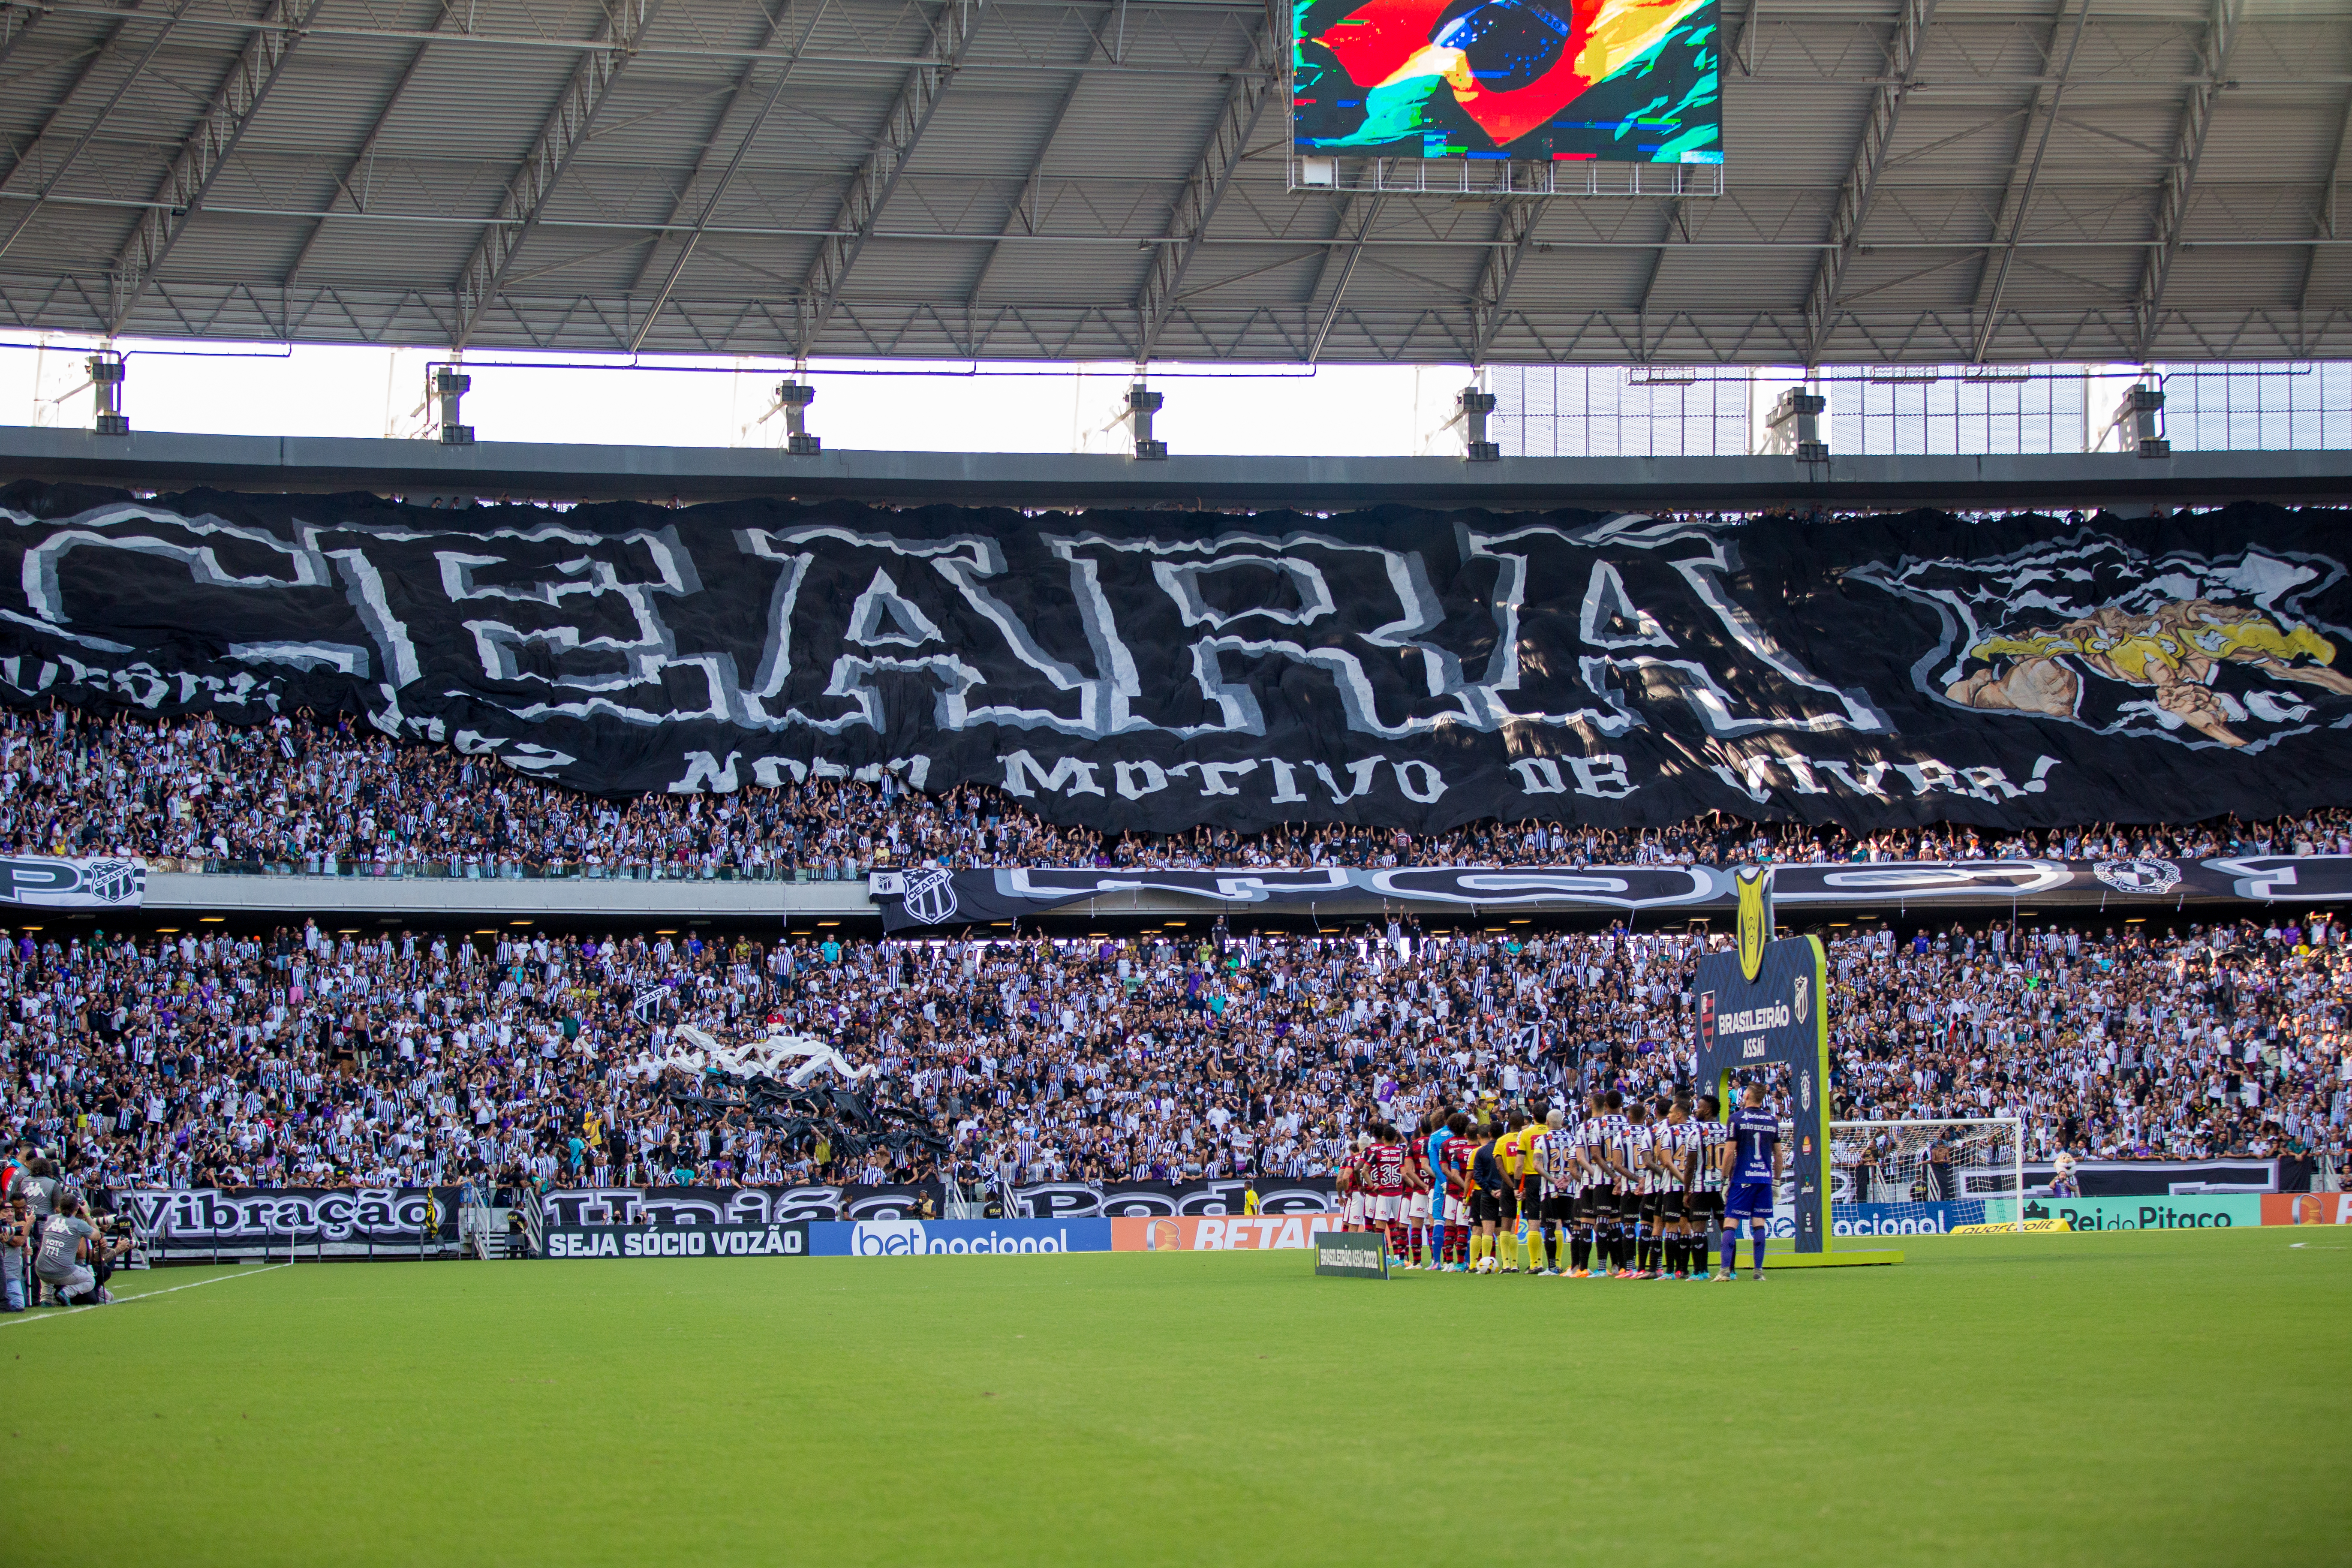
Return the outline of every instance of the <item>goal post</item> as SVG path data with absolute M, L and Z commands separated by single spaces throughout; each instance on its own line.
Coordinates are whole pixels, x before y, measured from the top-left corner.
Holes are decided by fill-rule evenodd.
M 1871 1220 L 1896 1226 L 1927 1226 L 1955 1211 L 1944 1205 L 1980 1205 L 1980 1217 L 1955 1223 L 2007 1224 L 2011 1230 L 2023 1230 L 2023 1130 L 2021 1119 L 2007 1117 L 1896 1121 L 1839 1121 L 1830 1123 L 1832 1229 L 1841 1216 L 1851 1225 L 1863 1218 L 1865 1205 Z

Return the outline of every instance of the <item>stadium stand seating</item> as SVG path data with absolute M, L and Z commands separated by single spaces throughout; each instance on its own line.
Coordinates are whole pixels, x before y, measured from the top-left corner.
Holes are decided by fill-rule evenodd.
M 514 935 L 481 942 L 452 932 L 183 930 L 166 936 L 18 931 L 0 961 L 0 1059 L 8 1139 L 63 1150 L 69 1178 L 87 1185 L 414 1184 L 492 1177 L 540 1184 L 908 1181 L 940 1173 L 918 1148 L 829 1149 L 822 1131 L 787 1134 L 718 1080 L 648 1071 L 649 1056 L 679 1023 L 738 1037 L 769 1020 L 830 1037 L 881 1075 L 863 1087 L 947 1137 L 960 1179 L 1175 1179 L 1251 1172 L 1317 1175 L 1374 1115 L 1396 1121 L 1486 1091 L 1511 1100 L 1546 1092 L 1563 1055 L 1595 1046 L 1598 1079 L 1640 1095 L 1669 1091 L 1689 1073 L 1689 973 L 1703 938 L 1688 933 L 1426 934 L 1407 924 L 1318 937 L 885 942 Z M 2064 1148 L 2102 1157 L 2341 1154 L 2347 1108 L 2342 1032 L 2352 984 L 2340 922 L 2149 928 L 2140 924 L 1855 931 L 1832 941 L 1833 1084 L 1842 1113 L 1861 1118 L 2020 1116 L 2032 1157 Z

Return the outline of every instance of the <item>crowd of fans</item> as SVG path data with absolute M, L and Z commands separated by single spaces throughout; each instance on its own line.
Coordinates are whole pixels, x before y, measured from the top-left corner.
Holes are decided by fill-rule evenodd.
M 1160 934 L 1118 940 L 762 941 L 646 931 L 607 937 L 229 929 L 216 921 L 158 936 L 20 927 L 0 954 L 0 1122 L 88 1186 L 390 1185 L 479 1179 L 598 1184 L 1167 1179 L 1328 1173 L 1365 1125 L 1601 1086 L 1649 1096 L 1690 1085 L 1692 968 L 1706 939 L 1694 933 L 1425 932 L 1411 921 L 1322 936 Z M 64 707 L 0 714 L 0 847 L 30 853 L 118 854 L 318 873 L 852 878 L 875 864 L 1200 867 L 1941 858 L 2352 852 L 2352 812 L 2178 827 L 2103 826 L 2004 837 L 1958 826 L 1870 836 L 1715 819 L 1619 834 L 1561 822 L 1476 825 L 1436 837 L 1329 826 L 1115 838 L 1047 823 L 976 785 L 924 796 L 885 777 L 615 802 L 583 795 L 446 747 L 398 743 L 349 717 L 282 716 L 265 726 L 91 715 Z M 2341 1155 L 2352 1074 L 2345 1031 L 2352 976 L 2340 925 L 2319 918 L 2282 927 L 2239 921 L 2154 934 L 2144 924 L 1832 931 L 1834 1099 L 1852 1118 L 2021 1117 L 2032 1156 Z M 737 1041 L 774 1028 L 819 1035 L 877 1073 L 861 1090 L 936 1141 L 839 1147 L 824 1128 L 782 1129 L 720 1080 L 656 1065 L 683 1025 Z
M 89 714 L 60 704 L 42 712 L 0 711 L 0 847 L 17 853 L 137 856 L 236 869 L 371 875 L 855 879 L 876 865 L 1153 868 L 1786 862 L 2352 853 L 2352 811 L 2326 810 L 2273 822 L 2158 826 L 2117 825 L 2006 835 L 1955 824 L 1857 836 L 1837 826 L 1756 824 L 1721 814 L 1664 828 L 1607 831 L 1562 820 L 1475 824 L 1438 835 L 1302 823 L 1252 836 L 1203 827 L 1186 834 L 1113 836 L 1048 823 L 997 791 L 967 784 L 931 796 L 902 788 L 894 777 L 827 779 L 717 795 L 648 795 L 624 801 L 588 796 L 448 746 L 396 742 L 354 717 L 280 716 L 261 726 L 230 726 L 208 716 L 163 720 Z
M 1351 1136 L 1377 1120 L 1409 1127 L 1436 1107 L 1504 1107 L 1576 1087 L 1652 1096 L 1689 1085 L 1693 1060 L 1692 967 L 1707 939 L 1696 933 L 1425 931 L 1408 921 L 1321 936 L 1162 932 L 1135 939 L 841 940 L 822 931 L 775 942 L 655 932 L 603 937 L 198 927 L 152 936 L 47 927 L 10 931 L 0 957 L 0 1117 L 11 1148 L 37 1145 L 82 1187 L 408 1184 L 483 1179 L 563 1185 L 1122 1180 L 1328 1173 Z M 2159 933 L 2136 923 L 1830 931 L 1834 1103 L 1850 1119 L 2018 1116 L 2031 1157 L 2195 1157 L 2231 1152 L 2341 1160 L 2352 1078 L 2346 1031 L 2352 967 L 2340 922 L 2220 923 Z M 850 1152 L 821 1129 L 788 1134 L 739 1104 L 740 1085 L 656 1065 L 686 1023 L 733 1042 L 775 1028 L 817 1034 L 876 1073 L 857 1089 L 940 1142 Z

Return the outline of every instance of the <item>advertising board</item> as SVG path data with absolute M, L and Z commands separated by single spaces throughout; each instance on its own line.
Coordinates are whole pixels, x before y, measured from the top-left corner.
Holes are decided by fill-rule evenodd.
M 809 1250 L 808 1224 L 801 1222 L 763 1225 L 719 1225 L 683 1227 L 600 1226 L 547 1227 L 543 1257 L 550 1258 L 582 1258 L 806 1257 Z
M 1387 1251 L 1384 1237 L 1375 1232 L 1349 1231 L 1328 1231 L 1318 1237 L 1314 1248 L 1314 1273 L 1322 1277 L 1388 1279 Z
M 2352 1225 L 2352 1193 L 2263 1194 L 2260 1199 L 2262 1223 L 2266 1226 L 2316 1225 Z
M 811 1255 L 821 1257 L 908 1257 L 930 1255 L 1001 1255 L 1111 1251 L 1111 1221 L 1096 1217 L 1065 1220 L 1013 1219 L 978 1220 L 878 1219 L 847 1222 L 814 1222 L 809 1226 Z
M 1340 1229 L 1340 1217 L 1331 1215 L 1253 1215 L 1205 1216 L 1113 1217 L 1110 1221 L 1113 1251 L 1305 1250 L 1315 1244 L 1317 1237 Z

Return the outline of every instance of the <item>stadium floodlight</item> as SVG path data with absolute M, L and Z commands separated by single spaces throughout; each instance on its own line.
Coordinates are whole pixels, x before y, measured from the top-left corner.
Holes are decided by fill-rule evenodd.
M 787 380 L 778 385 L 777 397 L 785 417 L 787 433 L 784 449 L 791 456 L 814 456 L 822 451 L 821 438 L 808 433 L 806 427 L 806 411 L 815 399 L 815 387 L 797 380 Z
M 87 363 L 92 384 L 96 410 L 95 433 L 105 436 L 127 436 L 130 432 L 129 421 L 122 412 L 121 399 L 126 369 L 122 356 L 115 351 L 104 350 L 90 356 Z
M 2165 406 L 2165 395 L 2160 387 L 2137 384 L 2126 389 L 2115 412 L 2109 427 L 2121 429 L 2126 447 L 2144 459 L 2169 458 L 2169 443 L 2160 433 L 2158 416 Z
M 474 427 L 461 423 L 461 398 L 470 388 L 470 377 L 448 367 L 439 367 L 433 373 L 431 391 L 439 407 L 440 442 L 445 445 L 473 445 L 475 440 Z
M 1137 460 L 1165 460 L 1168 455 L 1167 444 L 1152 437 L 1153 416 L 1163 406 L 1164 395 L 1150 391 L 1145 383 L 1139 380 L 1129 386 L 1127 401 L 1134 440 L 1134 456 Z
M 1821 395 L 1794 387 L 1785 390 L 1768 416 L 1764 454 L 1790 456 L 1804 463 L 1827 462 L 1829 456 L 1827 446 L 1820 437 L 1820 418 L 1826 411 L 1826 398 Z
M 1499 446 L 1487 437 L 1487 419 L 1496 406 L 1497 400 L 1495 395 L 1474 385 L 1463 388 L 1458 397 L 1460 414 L 1465 428 L 1465 460 L 1473 463 L 1493 462 L 1499 459 Z

